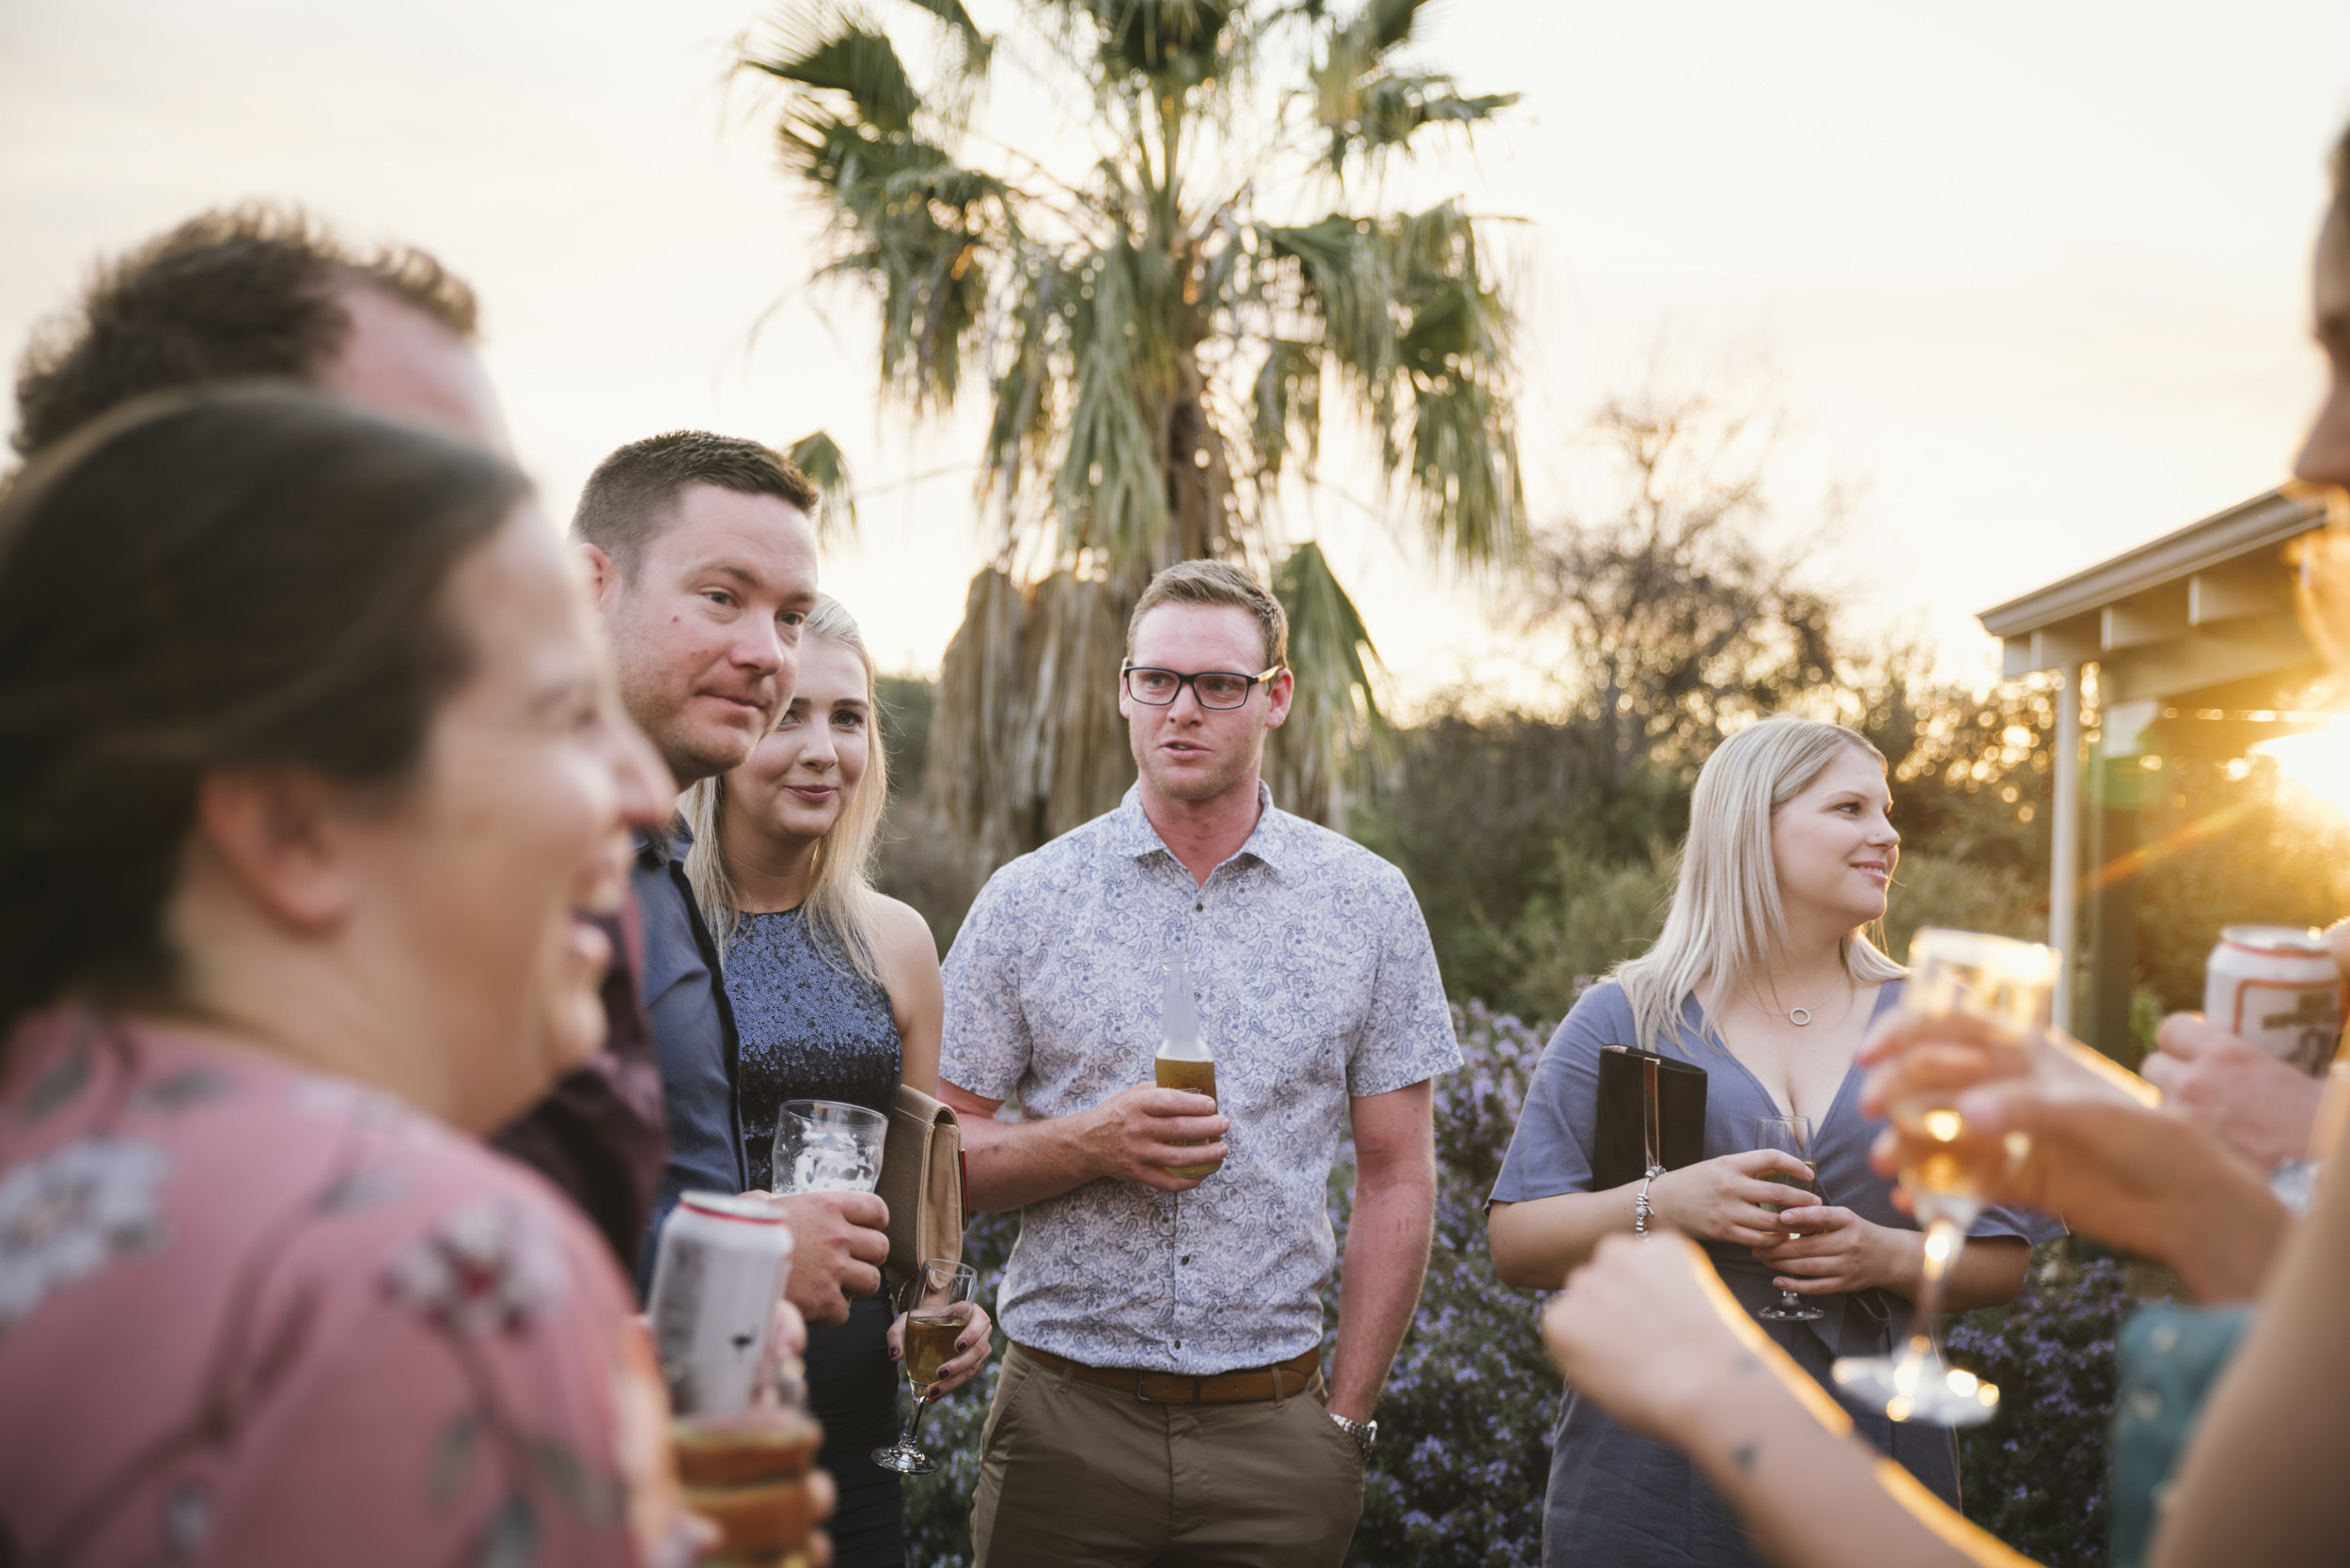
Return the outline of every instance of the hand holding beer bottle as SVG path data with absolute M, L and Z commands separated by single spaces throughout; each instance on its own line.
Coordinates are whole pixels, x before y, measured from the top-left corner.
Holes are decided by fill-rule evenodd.
M 1161 1088 L 1204 1095 L 1213 1103 L 1215 1097 L 1215 1068 L 1213 1057 L 1201 1037 L 1194 991 L 1184 952 L 1177 949 L 1166 954 L 1162 1013 L 1162 1039 L 1155 1059 L 1156 1084 Z M 1179 1178 L 1204 1179 L 1219 1169 L 1224 1160 L 1220 1152 L 1214 1158 L 1168 1167 L 1168 1174 Z M 1176 1140 L 1187 1146 L 1204 1146 L 1214 1140 L 1204 1138 Z
M 1124 1090 L 1078 1117 L 1064 1119 L 1075 1143 L 1074 1159 L 1098 1176 L 1131 1181 L 1177 1195 L 1194 1188 L 1220 1167 L 1229 1152 L 1222 1139 L 1230 1122 L 1216 1112 L 1214 1060 L 1201 1040 L 1188 964 L 1180 952 L 1169 952 L 1163 962 L 1162 1042 L 1155 1059 L 1155 1084 Z

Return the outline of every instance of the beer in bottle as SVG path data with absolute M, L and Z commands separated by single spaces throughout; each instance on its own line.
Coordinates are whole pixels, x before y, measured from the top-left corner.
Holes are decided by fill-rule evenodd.
M 1171 949 L 1164 958 L 1163 1033 L 1155 1062 L 1157 1086 L 1215 1097 L 1215 1063 L 1200 1034 L 1195 992 L 1183 951 Z M 1168 1168 L 1169 1174 L 1182 1178 L 1207 1177 L 1221 1168 L 1221 1158 L 1210 1162 Z M 1187 1144 L 1214 1142 L 1211 1139 L 1183 1140 Z

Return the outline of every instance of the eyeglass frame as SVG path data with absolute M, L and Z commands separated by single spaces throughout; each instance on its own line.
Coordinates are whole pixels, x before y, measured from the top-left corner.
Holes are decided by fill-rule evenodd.
M 1234 712 L 1246 706 L 1257 685 L 1267 684 L 1290 666 L 1278 662 L 1254 676 L 1237 671 L 1214 669 L 1185 673 L 1160 666 L 1138 666 L 1128 660 L 1120 665 L 1120 689 L 1133 700 L 1145 706 L 1171 708 L 1179 701 L 1185 686 L 1191 687 L 1195 700 L 1202 710 L 1213 712 Z M 1244 680 L 1246 683 L 1240 702 L 1226 706 L 1208 703 L 1201 696 L 1196 683 L 1201 678 L 1219 675 Z M 1134 692 L 1128 678 L 1136 671 L 1150 671 L 1172 676 L 1178 681 L 1174 693 L 1163 702 L 1153 701 Z

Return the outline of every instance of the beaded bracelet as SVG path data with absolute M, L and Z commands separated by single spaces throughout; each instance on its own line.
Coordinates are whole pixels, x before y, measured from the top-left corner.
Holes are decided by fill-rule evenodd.
M 1649 1193 L 1651 1184 L 1661 1171 L 1653 1168 L 1644 1175 L 1639 1191 L 1636 1197 L 1634 1231 L 1636 1235 L 1644 1235 L 1648 1233 L 1649 1221 L 1653 1212 Z

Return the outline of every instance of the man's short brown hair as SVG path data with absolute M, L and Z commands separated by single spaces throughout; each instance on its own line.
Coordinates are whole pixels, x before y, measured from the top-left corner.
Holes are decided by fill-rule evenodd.
M 583 490 L 573 521 L 573 538 L 597 547 L 619 565 L 623 577 L 633 581 L 647 550 L 674 519 L 678 496 L 692 484 L 708 484 L 742 494 L 773 496 L 807 514 L 816 512 L 820 491 L 797 467 L 775 449 L 751 440 L 696 431 L 678 431 L 636 441 L 615 450 L 597 466 Z
M 265 377 L 311 381 L 341 349 L 352 324 L 336 291 L 348 283 L 373 288 L 470 340 L 478 331 L 478 305 L 472 290 L 422 249 L 393 245 L 357 253 L 300 208 L 249 204 L 207 212 L 96 270 L 76 306 L 42 326 L 19 364 L 13 447 L 29 457 L 109 410 L 146 393 L 227 380 Z
M 1145 615 L 1164 604 L 1238 607 L 1246 611 L 1257 620 L 1261 634 L 1265 667 L 1287 664 L 1287 617 L 1279 601 L 1245 569 L 1218 560 L 1196 559 L 1183 561 L 1161 571 L 1152 580 L 1136 604 L 1127 628 L 1126 653 L 1132 656 L 1136 630 Z

